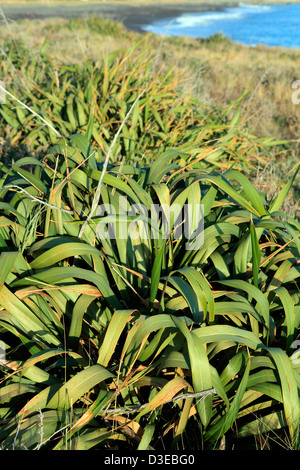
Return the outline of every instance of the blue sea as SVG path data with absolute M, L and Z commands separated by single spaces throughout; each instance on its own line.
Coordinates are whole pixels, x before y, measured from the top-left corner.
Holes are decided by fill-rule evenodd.
M 263 44 L 271 46 L 281 46 L 291 48 L 300 48 L 300 4 L 270 5 L 249 5 L 242 4 L 233 8 L 227 8 L 221 11 L 186 14 L 173 18 L 169 18 L 162 20 L 157 20 L 153 24 L 144 26 L 143 30 L 153 32 L 160 35 L 186 36 L 200 38 L 207 38 L 218 33 L 222 33 L 226 36 L 230 37 L 232 41 L 254 46 L 258 44 Z

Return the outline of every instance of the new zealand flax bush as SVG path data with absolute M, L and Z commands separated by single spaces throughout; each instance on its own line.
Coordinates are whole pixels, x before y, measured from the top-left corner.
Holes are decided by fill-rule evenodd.
M 277 446 L 286 433 L 293 448 L 299 448 L 299 375 L 298 330 L 300 321 L 299 268 L 299 222 L 279 211 L 298 171 L 273 199 L 256 189 L 238 169 L 259 160 L 272 141 L 251 136 L 242 117 L 240 99 L 226 109 L 209 110 L 183 92 L 181 78 L 170 70 L 157 76 L 154 62 L 137 47 L 111 55 L 101 64 L 91 63 L 57 67 L 42 51 L 40 56 L 32 55 L 19 44 L 9 45 L 1 73 L 14 75 L 14 87 L 6 81 L 6 89 L 28 107 L 17 106 L 9 99 L 0 109 L 2 134 L 16 149 L 21 144 L 41 153 L 42 157 L 25 156 L 0 163 L 0 325 L 1 340 L 0 399 L 0 441 L 2 449 L 215 449 L 224 437 L 228 447 L 264 433 L 276 437 Z M 194 232 L 197 205 L 202 207 L 204 243 L 187 250 L 187 233 L 177 236 L 178 223 L 187 206 L 190 229 Z M 108 150 L 122 121 L 123 126 L 103 179 L 98 210 L 89 218 Z M 168 238 L 163 237 L 166 229 L 162 212 L 155 225 L 155 237 L 151 235 L 153 205 L 171 213 Z M 109 222 L 115 230 L 126 229 L 126 237 L 105 236 Z M 125 122 L 125 117 L 146 84 L 146 90 Z M 114 208 L 115 216 L 99 208 Z M 43 117 L 42 123 L 32 111 Z M 130 208 L 129 219 L 123 218 Z
M 89 214 L 102 167 L 87 135 L 76 135 L 56 142 L 42 162 L 33 158 L 18 161 L 10 167 L 1 166 L 0 219 L 0 328 L 6 356 L 1 367 L 0 408 L 0 440 L 2 449 L 189 449 L 218 448 L 220 439 L 225 437 L 227 445 L 265 433 L 276 436 L 277 443 L 287 432 L 292 448 L 299 448 L 299 401 L 300 369 L 297 348 L 300 308 L 299 223 L 279 211 L 296 174 L 271 202 L 240 172 L 230 168 L 222 173 L 208 166 L 196 155 L 175 149 L 163 151 L 150 166 L 111 164 L 104 177 L 100 203 L 112 205 L 116 209 L 115 228 L 123 222 L 124 209 L 134 205 L 144 228 L 150 225 L 149 212 L 141 217 L 140 207 L 150 210 L 154 203 L 166 208 L 202 205 L 204 220 L 204 243 L 195 250 L 187 250 L 185 236 L 175 238 L 176 218 L 170 220 L 170 238 L 163 238 L 162 219 L 158 221 L 156 238 L 129 231 L 126 239 L 99 236 L 101 227 L 111 221 L 110 215 L 97 213 L 89 222 L 79 239 L 80 228 Z M 213 391 L 201 400 L 201 391 Z

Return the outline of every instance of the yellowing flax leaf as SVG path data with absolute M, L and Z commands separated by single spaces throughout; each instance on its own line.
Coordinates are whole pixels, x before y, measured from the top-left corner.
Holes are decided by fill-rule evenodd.
M 176 377 L 169 381 L 154 397 L 147 405 L 145 408 L 140 411 L 136 418 L 137 419 L 146 414 L 168 402 L 170 400 L 181 390 L 185 388 L 190 388 L 190 385 L 181 377 Z

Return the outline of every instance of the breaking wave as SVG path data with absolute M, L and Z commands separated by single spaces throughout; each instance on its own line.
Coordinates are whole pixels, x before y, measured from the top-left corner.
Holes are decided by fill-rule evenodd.
M 256 13 L 254 14 L 264 13 L 269 10 L 270 10 L 271 6 L 261 5 L 246 5 L 240 4 L 240 6 L 236 8 L 229 8 L 222 11 L 211 12 L 196 14 L 185 14 L 181 16 L 176 18 L 172 25 L 173 28 L 193 28 L 199 26 L 205 26 L 212 23 L 234 20 L 242 19 L 246 15 Z

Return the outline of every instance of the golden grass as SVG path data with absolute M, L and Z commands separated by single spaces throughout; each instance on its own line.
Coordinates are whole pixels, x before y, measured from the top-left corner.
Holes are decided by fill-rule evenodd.
M 277 135 L 284 138 L 297 139 L 297 132 L 300 122 L 300 107 L 292 103 L 292 94 L 294 90 L 291 87 L 292 82 L 299 78 L 300 50 L 292 50 L 288 51 L 282 48 L 272 48 L 262 45 L 252 48 L 239 44 L 225 42 L 206 44 L 192 39 L 186 38 L 181 40 L 181 47 L 176 47 L 176 60 L 179 67 L 186 66 L 192 64 L 194 76 L 194 87 L 199 99 L 207 101 L 211 104 L 219 105 L 223 103 L 229 103 L 238 98 L 247 89 L 250 93 L 250 100 L 252 104 L 253 117 L 251 121 L 254 131 L 262 135 Z M 166 60 L 172 60 L 175 51 L 168 45 L 164 52 Z

